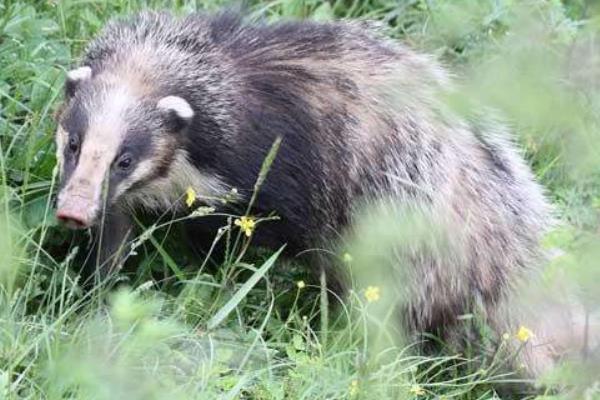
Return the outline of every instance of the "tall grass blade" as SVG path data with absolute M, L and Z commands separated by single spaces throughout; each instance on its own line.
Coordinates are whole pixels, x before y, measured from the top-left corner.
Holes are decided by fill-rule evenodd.
M 250 291 L 267 272 L 275 262 L 285 247 L 285 245 L 270 257 L 265 262 L 241 287 L 234 295 L 207 323 L 207 328 L 211 330 L 217 327 L 231 313 Z

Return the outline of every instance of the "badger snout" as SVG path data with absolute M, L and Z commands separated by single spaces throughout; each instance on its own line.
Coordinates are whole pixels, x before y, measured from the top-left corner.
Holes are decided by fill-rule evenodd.
M 57 219 L 71 229 L 82 229 L 89 228 L 94 222 L 96 212 L 94 202 L 85 196 L 64 194 L 66 195 L 59 196 L 56 214 Z

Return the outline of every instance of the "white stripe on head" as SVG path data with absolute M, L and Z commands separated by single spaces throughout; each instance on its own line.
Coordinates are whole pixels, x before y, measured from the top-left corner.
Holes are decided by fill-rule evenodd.
M 119 85 L 103 92 L 103 97 L 99 105 L 100 109 L 90 109 L 88 114 L 92 116 L 90 123 L 90 129 L 98 128 L 96 134 L 103 134 L 103 131 L 110 131 L 109 134 L 114 135 L 114 132 L 118 132 L 118 136 L 122 137 L 126 131 L 125 127 L 126 123 L 124 116 L 129 107 L 137 102 L 138 98 L 127 85 Z

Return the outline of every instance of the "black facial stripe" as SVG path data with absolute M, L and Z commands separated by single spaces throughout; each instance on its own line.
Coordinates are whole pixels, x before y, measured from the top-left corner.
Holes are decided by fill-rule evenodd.
M 88 127 L 88 118 L 84 109 L 80 104 L 73 100 L 64 110 L 58 122 L 67 135 L 64 139 L 64 148 L 58 151 L 62 150 L 63 159 L 62 172 L 62 178 L 60 184 L 61 190 L 68 183 L 79 161 L 80 150 Z M 70 146 L 70 142 L 74 140 L 78 145 L 77 152 L 73 152 Z
M 74 135 L 78 137 L 80 145 L 83 141 L 83 140 L 88 127 L 88 118 L 86 112 L 80 104 L 76 103 L 70 107 L 62 117 L 60 123 L 63 128 L 69 135 L 69 136 Z
M 153 137 L 151 129 L 161 129 L 156 127 L 152 128 L 149 125 L 144 128 L 138 127 L 128 133 L 119 154 L 126 152 L 132 155 L 133 163 L 129 171 L 120 173 L 115 173 L 114 181 L 110 185 L 116 187 L 124 179 L 135 172 L 138 164 L 143 161 L 152 158 L 153 162 L 151 171 L 139 180 L 132 183 L 126 191 L 134 191 L 144 186 L 148 183 L 167 175 L 170 169 L 171 164 L 175 158 L 177 146 L 173 143 L 159 149 L 153 144 Z
M 116 162 L 123 154 L 127 153 L 131 155 L 134 163 L 135 164 L 144 159 L 149 157 L 152 151 L 152 137 L 151 132 L 148 132 L 140 130 L 137 130 L 128 132 L 120 147 L 115 160 Z
M 170 146 L 163 150 L 163 154 L 153 156 L 156 158 L 152 166 L 153 167 L 149 174 L 145 176 L 141 179 L 133 183 L 127 190 L 132 191 L 142 188 L 147 184 L 155 180 L 166 177 L 171 170 L 173 161 L 174 161 L 177 153 L 176 146 Z
M 149 127 L 139 126 L 128 131 L 119 149 L 111 167 L 111 175 L 109 189 L 109 198 L 112 198 L 116 190 L 123 181 L 133 174 L 136 170 L 140 162 L 151 157 L 153 152 L 152 134 Z M 120 167 L 118 163 L 125 157 L 130 158 L 130 166 L 125 169 Z M 128 191 L 137 187 L 137 182 L 132 182 L 132 185 L 126 190 Z

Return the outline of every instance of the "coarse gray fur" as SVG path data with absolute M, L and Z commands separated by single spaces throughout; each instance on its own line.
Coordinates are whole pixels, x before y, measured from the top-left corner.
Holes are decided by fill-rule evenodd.
M 445 257 L 416 250 L 404 256 L 412 261 L 412 279 L 398 283 L 409 288 L 412 300 L 405 310 L 408 326 L 417 331 L 451 327 L 473 301 L 481 305 L 496 330 L 517 329 L 519 312 L 506 305 L 512 292 L 539 267 L 542 259 L 539 242 L 551 224 L 549 204 L 505 126 L 497 122 L 475 122 L 454 114 L 439 100 L 441 92 L 451 89 L 451 78 L 433 58 L 419 53 L 402 44 L 384 38 L 378 31 L 359 23 L 286 22 L 269 25 L 247 23 L 232 15 L 174 17 L 166 13 L 145 13 L 123 21 L 114 21 L 89 45 L 81 65 L 91 67 L 91 76 L 80 80 L 76 73 L 67 85 L 67 98 L 61 114 L 62 138 L 57 139 L 65 192 L 77 189 L 77 181 L 69 178 L 82 164 L 64 162 L 69 129 L 67 121 L 77 107 L 86 133 L 82 141 L 92 141 L 102 129 L 101 142 L 90 147 L 97 152 L 89 171 L 99 171 L 98 182 L 105 182 L 124 139 L 142 123 L 150 148 L 135 161 L 133 171 L 118 179 L 109 177 L 109 209 L 122 210 L 139 207 L 163 211 L 178 201 L 188 185 L 202 196 L 220 196 L 237 187 L 241 201 L 248 200 L 261 163 L 275 137 L 282 136 L 282 146 L 253 211 L 256 215 L 276 210 L 282 221 L 259 228 L 256 239 L 269 246 L 287 242 L 295 252 L 323 245 L 350 230 L 354 205 L 388 201 L 419 211 L 452 231 L 452 252 Z M 193 118 L 174 125 L 166 124 L 155 107 L 166 95 L 184 99 L 193 111 Z M 546 369 L 560 346 L 549 344 L 527 352 L 533 374 Z M 542 324 L 528 323 L 544 340 L 554 336 Z M 106 247 L 114 250 L 124 237 L 116 235 Z

